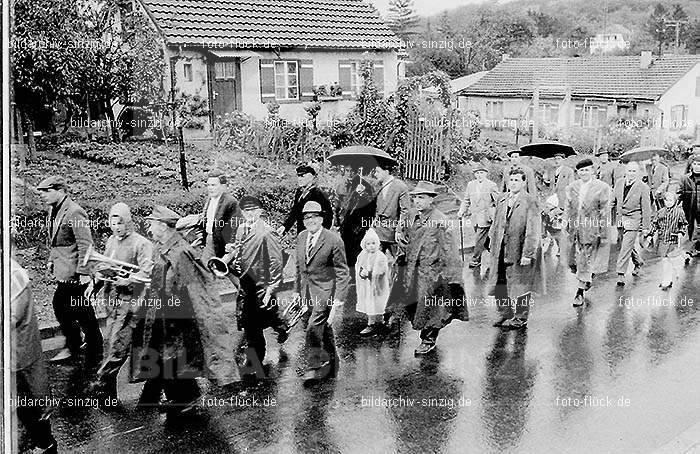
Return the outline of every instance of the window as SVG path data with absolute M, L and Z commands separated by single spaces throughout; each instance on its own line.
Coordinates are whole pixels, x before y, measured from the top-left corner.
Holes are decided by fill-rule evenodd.
M 349 63 L 350 67 L 350 90 L 353 96 L 357 96 L 362 86 L 362 81 L 360 75 L 360 62 L 354 61 Z
M 234 79 L 236 76 L 236 69 L 234 61 L 216 61 L 215 64 L 215 79 Z
M 183 67 L 184 80 L 187 81 L 192 81 L 193 79 L 192 69 L 192 65 L 190 64 L 184 64 Z
M 687 116 L 688 106 L 684 105 L 676 105 L 671 108 L 671 114 L 670 129 L 682 129 L 687 127 Z
M 497 120 L 503 118 L 503 101 L 486 101 L 486 108 L 485 117 L 488 119 Z
M 299 86 L 298 63 L 297 61 L 275 61 L 274 64 L 275 88 L 275 97 L 279 100 L 295 100 L 299 98 Z
M 607 122 L 607 108 L 603 106 L 591 105 L 576 105 L 574 109 L 574 123 L 576 126 L 589 127 L 594 127 L 605 126 Z

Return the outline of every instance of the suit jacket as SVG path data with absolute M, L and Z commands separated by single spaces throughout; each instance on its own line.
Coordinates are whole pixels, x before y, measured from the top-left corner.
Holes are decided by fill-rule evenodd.
M 544 274 L 541 269 L 541 234 L 542 230 L 541 211 L 535 195 L 521 191 L 516 197 L 509 214 L 508 211 L 508 194 L 503 195 L 497 204 L 494 222 L 490 230 L 490 269 L 487 287 L 487 294 L 494 296 L 498 282 L 498 268 L 500 252 L 503 247 L 509 296 L 514 297 L 520 296 L 532 291 L 544 291 Z M 520 266 L 521 258 L 528 258 L 532 260 L 532 264 L 528 266 Z
M 314 201 L 320 204 L 322 209 L 323 227 L 327 229 L 331 229 L 333 218 L 333 208 L 328 198 L 324 192 L 314 184 L 309 189 L 297 188 L 295 192 L 294 201 L 289 214 L 284 222 L 285 234 L 296 224 L 297 230 L 297 234 L 301 233 L 305 228 L 303 221 L 303 215 L 302 211 L 305 204 L 310 201 Z
M 520 168 L 524 170 L 526 175 L 526 186 L 527 192 L 533 194 L 537 194 L 536 180 L 534 170 L 528 166 L 521 164 L 516 164 L 515 166 L 512 164 L 508 164 L 504 170 L 501 186 L 501 192 L 507 192 L 508 188 L 509 174 L 512 169 L 516 167 Z
M 410 200 L 408 188 L 404 182 L 394 177 L 390 182 L 381 186 L 377 192 L 376 201 L 376 211 L 374 223 L 374 228 L 378 235 L 381 241 L 390 242 L 394 242 L 397 228 L 401 219 L 404 219 L 410 207 Z
M 573 169 L 565 165 L 561 165 L 555 172 L 554 190 L 557 195 L 560 209 L 565 209 L 566 189 L 570 183 L 575 180 L 575 174 Z
M 610 230 L 611 217 L 610 206 L 612 195 L 612 189 L 605 183 L 597 179 L 592 179 L 587 191 L 581 201 L 580 194 L 583 184 L 583 180 L 575 180 L 566 187 L 566 202 L 565 211 L 567 231 L 572 238 L 580 244 L 592 244 L 596 246 L 602 242 L 607 242 Z
M 487 227 L 491 225 L 495 211 L 495 206 L 499 198 L 500 194 L 496 183 L 486 178 L 480 187 L 478 180 L 471 180 L 467 185 L 463 202 L 461 208 L 465 212 L 469 209 L 471 216 L 472 225 L 478 227 Z
M 617 182 L 614 191 L 614 199 L 616 217 L 618 225 L 628 231 L 647 230 L 651 228 L 651 207 L 650 190 L 648 185 L 640 180 L 635 181 L 626 197 L 624 197 L 625 178 L 620 178 Z
M 695 177 L 692 173 L 688 173 L 681 178 L 680 183 L 680 193 L 679 198 L 686 216 L 686 219 L 688 223 L 688 229 L 689 239 L 694 239 L 695 229 L 695 224 L 700 218 L 700 214 L 698 211 L 698 199 L 700 196 L 700 192 L 695 182 L 695 178 L 700 178 L 700 176 Z
M 55 217 L 53 225 L 51 223 L 52 212 L 54 207 L 50 208 L 47 220 L 48 232 L 48 244 L 50 248 L 49 261 L 52 265 L 54 278 L 64 282 L 76 278 L 76 274 L 90 275 L 90 266 L 82 266 L 85 255 L 89 247 L 93 245 L 89 221 L 85 210 L 76 203 L 66 196 Z
M 213 226 L 212 230 L 213 234 L 213 241 L 216 257 L 222 257 L 225 253 L 225 245 L 233 240 L 237 227 L 242 221 L 242 215 L 240 212 L 237 199 L 225 191 L 219 200 L 217 207 Z M 205 243 L 208 235 L 206 232 L 207 210 L 212 197 L 207 197 L 204 206 L 202 218 L 202 226 L 205 228 L 204 239 Z
M 309 298 L 314 305 L 318 304 L 328 306 L 332 304 L 333 300 L 346 301 L 350 280 L 343 242 L 338 234 L 327 229 L 323 228 L 307 262 L 306 253 L 308 231 L 304 230 L 297 236 L 296 259 L 297 278 L 295 284 L 295 289 L 302 298 Z
M 649 180 L 651 189 L 654 197 L 657 198 L 663 198 L 663 195 L 668 187 L 670 179 L 670 169 L 664 164 L 659 162 L 659 164 L 650 168 L 650 176 Z
M 607 184 L 612 188 L 614 186 L 617 179 L 623 176 L 618 169 L 618 163 L 614 161 L 608 161 L 607 163 L 600 165 L 597 171 L 597 175 L 599 180 Z

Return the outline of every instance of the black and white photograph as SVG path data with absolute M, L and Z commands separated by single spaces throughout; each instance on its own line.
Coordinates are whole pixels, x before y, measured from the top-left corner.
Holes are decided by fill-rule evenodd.
M 700 454 L 700 0 L 2 0 L 2 344 L 2 453 L 519 454 Z

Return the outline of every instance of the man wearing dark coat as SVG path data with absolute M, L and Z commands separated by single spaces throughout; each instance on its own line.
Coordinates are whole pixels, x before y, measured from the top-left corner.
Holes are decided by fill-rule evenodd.
M 688 226 L 688 237 L 692 247 L 686 252 L 686 263 L 688 263 L 691 257 L 700 255 L 700 155 L 693 155 L 690 160 L 689 173 L 682 177 L 680 183 L 680 200 L 685 213 Z
M 377 233 L 380 239 L 380 245 L 382 252 L 386 252 L 391 249 L 397 242 L 397 235 L 401 237 L 401 229 L 399 228 L 400 220 L 405 217 L 410 207 L 410 197 L 408 193 L 408 188 L 404 182 L 392 175 L 389 169 L 378 165 L 374 170 L 374 174 L 378 181 L 379 187 L 376 196 L 376 207 L 375 218 L 372 226 Z M 391 250 L 392 254 L 396 255 L 397 250 Z
M 307 326 L 303 361 L 306 372 L 303 378 L 305 385 L 311 385 L 323 379 L 335 377 L 339 366 L 339 362 L 331 325 L 336 315 L 346 301 L 349 283 L 349 271 L 346 260 L 344 246 L 339 235 L 323 227 L 322 208 L 319 203 L 310 200 L 303 208 L 305 229 L 297 236 L 296 257 L 296 274 L 294 298 L 301 298 L 301 302 L 311 308 Z
M 490 246 L 491 260 L 487 294 L 495 296 L 501 319 L 493 325 L 511 329 L 518 329 L 526 327 L 533 291 L 545 290 L 542 281 L 543 275 L 541 271 L 541 212 L 535 195 L 525 192 L 526 176 L 525 171 L 516 168 L 510 171 L 509 191 L 499 201 L 490 234 Z
M 584 305 L 584 292 L 592 287 L 592 274 L 603 272 L 595 267 L 600 264 L 607 264 L 607 257 L 600 258 L 610 250 L 604 246 L 608 243 L 611 229 L 610 210 L 612 190 L 607 184 L 594 177 L 594 165 L 592 159 L 583 159 L 575 166 L 580 179 L 574 181 L 567 186 L 565 194 L 565 206 L 564 217 L 566 221 L 566 228 L 572 244 L 573 253 L 569 255 L 570 267 L 576 275 L 578 282 L 577 291 L 573 305 L 577 307 Z
M 433 205 L 433 200 L 438 195 L 432 182 L 420 181 L 410 193 L 414 208 L 407 213 L 406 222 L 402 224 L 403 236 L 407 240 L 406 253 L 406 264 L 403 274 L 402 283 L 405 294 L 406 311 L 414 329 L 420 331 L 421 343 L 414 352 L 415 356 L 424 355 L 434 350 L 439 332 L 453 320 L 469 321 L 469 316 L 461 280 L 461 264 L 457 259 L 457 245 L 451 221 Z
M 239 329 L 244 329 L 249 353 L 255 352 L 258 364 L 262 364 L 266 351 L 266 345 L 263 330 L 271 326 L 277 333 L 278 344 L 284 343 L 288 336 L 288 325 L 280 318 L 277 300 L 277 292 L 282 282 L 282 273 L 283 259 L 281 246 L 272 229 L 261 217 L 263 209 L 261 200 L 252 196 L 245 196 L 240 199 L 240 205 L 245 222 L 238 227 L 233 248 L 236 252 L 234 260 L 236 273 L 239 277 L 239 291 L 237 299 L 237 309 Z
M 52 303 L 56 319 L 66 340 L 65 347 L 50 361 L 59 361 L 66 360 L 79 354 L 82 345 L 81 328 L 85 337 L 87 360 L 92 365 L 98 365 L 103 353 L 103 339 L 93 308 L 84 296 L 84 292 L 89 284 L 91 271 L 89 266 L 83 266 L 85 255 L 93 243 L 89 221 L 85 210 L 72 200 L 67 194 L 68 185 L 62 176 L 52 176 L 43 180 L 37 187 L 42 199 L 50 207 L 47 222 L 48 229 L 47 238 L 50 249 L 49 260 L 49 267 L 57 284 Z
M 236 343 L 229 329 L 229 321 L 225 316 L 211 273 L 201 264 L 189 243 L 174 228 L 180 216 L 166 207 L 156 206 L 149 218 L 149 231 L 155 242 L 154 261 L 149 298 L 140 306 L 139 323 L 133 335 L 132 358 L 132 380 L 146 380 L 138 405 L 157 405 L 164 391 L 173 411 L 184 412 L 193 408 L 200 394 L 195 378 L 203 375 L 223 386 L 239 379 L 232 346 Z
M 365 233 L 371 225 L 376 211 L 376 203 L 373 190 L 371 184 L 358 173 L 357 175 L 350 180 L 347 189 L 347 194 L 341 207 L 340 217 L 339 232 L 345 245 L 347 262 L 349 267 L 354 267 L 357 257 L 361 251 L 361 242 Z
M 237 201 L 227 190 L 227 178 L 221 171 L 215 170 L 208 174 L 207 185 L 208 195 L 201 216 L 200 224 L 204 231 L 204 239 L 205 247 L 200 258 L 205 265 L 209 259 L 213 257 L 221 258 L 225 253 L 225 245 L 231 241 L 238 225 L 241 221 L 241 216 Z
M 331 229 L 333 217 L 333 208 L 327 196 L 316 184 L 316 172 L 313 167 L 306 165 L 300 165 L 296 170 L 299 186 L 295 192 L 293 204 L 287 217 L 282 226 L 278 228 L 277 233 L 281 236 L 285 235 L 291 230 L 293 226 L 296 226 L 298 235 L 306 228 L 304 222 L 302 210 L 306 203 L 310 201 L 318 202 L 322 209 L 323 228 Z

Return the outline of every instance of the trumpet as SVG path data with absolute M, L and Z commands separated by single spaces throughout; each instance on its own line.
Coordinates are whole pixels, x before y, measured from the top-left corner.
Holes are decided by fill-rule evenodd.
M 95 251 L 94 247 L 90 246 L 86 254 L 82 265 L 86 267 L 89 262 L 97 262 L 94 268 L 95 278 L 102 281 L 114 283 L 120 278 L 129 279 L 136 283 L 147 284 L 151 284 L 151 279 L 135 275 L 142 270 L 139 266 L 123 261 L 108 257 Z
M 236 241 L 234 244 L 233 249 L 220 258 L 214 257 L 207 261 L 207 268 L 216 276 L 222 278 L 231 273 L 237 276 L 241 275 L 240 263 L 237 259 L 240 249 L 240 241 Z

